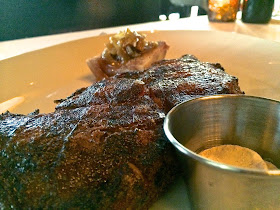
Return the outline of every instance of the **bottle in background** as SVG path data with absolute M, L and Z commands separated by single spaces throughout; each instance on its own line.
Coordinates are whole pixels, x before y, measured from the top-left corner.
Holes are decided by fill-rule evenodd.
M 267 23 L 269 22 L 271 18 L 274 5 L 274 0 L 245 0 L 243 1 L 242 14 L 242 21 L 246 23 Z

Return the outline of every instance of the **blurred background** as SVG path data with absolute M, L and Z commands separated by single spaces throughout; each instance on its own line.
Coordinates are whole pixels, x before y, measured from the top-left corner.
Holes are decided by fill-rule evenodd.
M 10 40 L 22 38 L 53 34 L 83 30 L 116 26 L 154 21 L 183 17 L 188 17 L 194 13 L 197 15 L 202 15 L 206 14 L 206 10 L 207 0 L 189 0 L 187 4 L 182 3 L 182 0 L 0 0 L 0 41 Z

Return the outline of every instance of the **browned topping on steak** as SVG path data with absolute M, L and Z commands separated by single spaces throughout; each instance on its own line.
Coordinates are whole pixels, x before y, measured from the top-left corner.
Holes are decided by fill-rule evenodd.
M 225 73 L 223 68 L 218 64 L 202 63 L 192 56 L 186 55 L 180 59 L 166 60 L 160 62 L 144 72 L 127 72 L 99 82 L 87 88 L 81 89 L 58 104 L 55 111 L 49 114 L 41 114 L 35 113 L 26 116 L 7 113 L 0 115 L 0 184 L 0 206 L 8 208 L 70 208 L 113 209 L 147 209 L 178 175 L 178 165 L 171 146 L 164 137 L 162 127 L 163 120 L 166 112 L 175 105 L 183 101 L 203 95 L 220 94 L 241 94 L 237 79 Z
M 145 35 L 137 32 L 127 29 L 124 31 L 120 31 L 119 33 L 109 37 L 109 43 L 107 43 L 105 48 L 100 56 L 93 57 L 87 60 L 88 67 L 89 67 L 93 74 L 93 80 L 96 82 L 101 80 L 115 75 L 121 73 L 129 71 L 142 71 L 150 67 L 152 64 L 165 58 L 166 53 L 169 47 L 164 41 L 152 42 L 154 41 L 147 41 Z

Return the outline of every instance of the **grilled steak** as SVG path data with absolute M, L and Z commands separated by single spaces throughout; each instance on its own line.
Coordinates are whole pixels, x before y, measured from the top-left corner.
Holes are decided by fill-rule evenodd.
M 144 72 L 127 72 L 99 82 L 87 88 L 80 89 L 66 99 L 60 101 L 53 113 L 46 114 L 32 113 L 28 115 L 17 115 L 8 112 L 0 116 L 0 145 L 1 149 L 0 160 L 0 206 L 8 208 L 66 208 L 99 209 L 147 209 L 178 175 L 179 169 L 172 146 L 168 143 L 163 134 L 162 124 L 166 112 L 175 105 L 183 101 L 203 95 L 220 94 L 241 94 L 237 79 L 227 74 L 220 65 L 200 62 L 194 56 L 186 55 L 179 59 L 161 61 Z

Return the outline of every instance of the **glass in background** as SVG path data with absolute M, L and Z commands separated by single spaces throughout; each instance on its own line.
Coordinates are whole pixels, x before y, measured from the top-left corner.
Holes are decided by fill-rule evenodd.
M 232 22 L 236 20 L 236 15 L 239 8 L 239 0 L 209 0 L 208 3 L 208 17 L 209 21 L 220 22 Z

